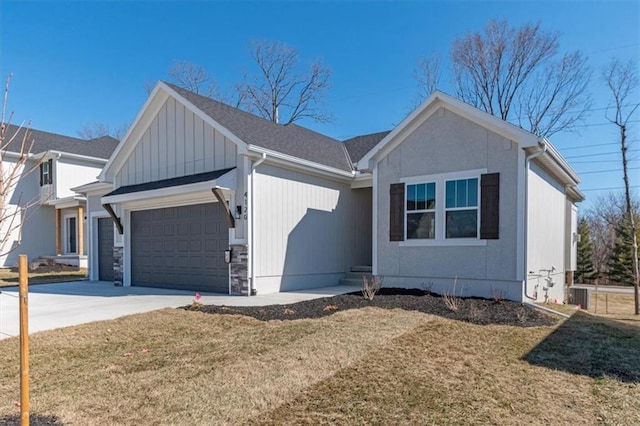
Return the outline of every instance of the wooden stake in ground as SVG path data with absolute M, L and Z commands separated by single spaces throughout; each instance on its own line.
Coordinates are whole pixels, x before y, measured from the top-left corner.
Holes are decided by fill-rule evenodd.
M 21 414 L 21 426 L 29 426 L 29 362 L 28 364 L 29 350 L 28 317 L 28 263 L 26 255 L 19 255 L 19 303 L 20 325 L 20 386 L 21 398 L 20 402 Z

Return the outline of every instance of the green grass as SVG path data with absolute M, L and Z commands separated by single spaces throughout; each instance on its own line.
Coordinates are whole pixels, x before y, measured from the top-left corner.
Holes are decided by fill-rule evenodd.
M 580 312 L 555 327 L 480 326 L 413 312 L 368 308 L 342 312 L 321 319 L 262 322 L 242 316 L 214 315 L 177 310 L 166 310 L 37 334 L 31 337 L 31 413 L 56 416 L 65 423 L 89 425 L 120 424 L 391 424 L 640 424 L 640 356 L 640 329 Z M 12 403 L 19 399 L 18 339 L 0 340 L 0 417 L 19 413 Z

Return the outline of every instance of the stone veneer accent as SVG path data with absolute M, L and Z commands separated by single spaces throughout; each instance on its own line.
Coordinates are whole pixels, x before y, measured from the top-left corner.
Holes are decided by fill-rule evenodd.
M 123 286 L 123 247 L 113 247 L 114 267 L 114 286 Z
M 232 252 L 231 256 L 230 271 L 231 293 L 233 295 L 242 295 L 247 296 L 249 293 L 248 270 L 248 245 L 240 244 L 235 245 L 229 245 Z

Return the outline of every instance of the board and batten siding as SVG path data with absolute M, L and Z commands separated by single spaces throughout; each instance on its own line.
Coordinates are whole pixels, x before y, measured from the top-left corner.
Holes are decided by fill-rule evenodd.
M 509 299 L 518 300 L 522 299 L 522 283 L 517 280 L 518 180 L 518 161 L 519 147 L 516 143 L 464 118 L 445 108 L 439 108 L 412 132 L 404 136 L 399 145 L 377 162 L 377 224 L 377 275 L 383 276 L 386 286 L 419 287 L 427 285 L 437 292 L 451 291 L 453 283 L 457 278 L 456 292 L 466 295 L 488 297 L 495 291 L 500 291 Z M 390 217 L 390 185 L 398 183 L 404 179 L 443 174 L 463 172 L 472 170 L 484 170 L 488 173 L 499 173 L 499 239 L 490 239 L 473 246 L 455 245 L 455 240 L 447 240 L 445 244 L 428 242 L 424 244 L 402 241 L 390 241 L 389 229 Z
M 219 170 L 236 166 L 237 156 L 237 148 L 235 144 L 171 96 L 164 104 L 138 141 L 135 148 L 121 169 L 115 174 L 115 187 L 131 185 Z
M 260 165 L 254 177 L 254 273 L 256 278 L 255 287 L 259 294 L 298 289 L 335 285 L 353 265 L 371 265 L 371 188 L 352 190 L 349 184 L 312 176 L 267 165 Z
M 565 245 L 566 229 L 566 197 L 564 188 L 536 164 L 532 163 L 529 171 L 528 182 L 528 225 L 527 248 L 527 269 L 529 273 L 527 290 L 530 296 L 537 291 L 538 300 L 544 300 L 545 292 L 545 279 L 547 273 L 541 270 L 555 268 L 552 274 L 555 285 L 547 291 L 550 302 L 555 299 L 562 303 L 564 299 Z
M 57 160 L 55 164 L 54 177 L 54 184 L 56 188 L 56 194 L 57 198 L 62 198 L 78 195 L 70 189 L 79 185 L 96 181 L 97 177 L 100 173 L 104 164 L 100 165 L 90 166 L 70 159 L 63 157 Z

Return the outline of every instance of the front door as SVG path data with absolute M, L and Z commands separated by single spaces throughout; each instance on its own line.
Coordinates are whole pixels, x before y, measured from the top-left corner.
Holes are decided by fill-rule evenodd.
M 74 214 L 74 216 L 65 216 L 65 254 L 77 254 L 77 218 Z

